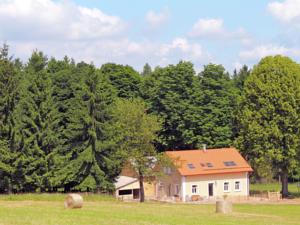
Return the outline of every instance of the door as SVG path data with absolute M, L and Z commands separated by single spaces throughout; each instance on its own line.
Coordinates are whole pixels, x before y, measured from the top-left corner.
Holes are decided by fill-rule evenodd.
M 140 191 L 140 189 L 133 189 L 133 199 L 139 199 Z
M 213 183 L 209 183 L 208 185 L 208 189 L 209 197 L 213 196 L 214 195 L 213 190 Z

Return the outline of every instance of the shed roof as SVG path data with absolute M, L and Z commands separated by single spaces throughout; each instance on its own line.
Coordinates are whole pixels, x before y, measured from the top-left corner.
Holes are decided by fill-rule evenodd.
M 220 174 L 228 173 L 249 172 L 253 171 L 251 167 L 235 148 L 221 148 L 217 149 L 197 150 L 166 151 L 166 153 L 169 157 L 173 159 L 178 169 L 179 173 L 183 176 L 197 175 Z
M 115 184 L 115 188 L 118 189 L 122 187 L 126 186 L 137 181 L 138 181 L 138 179 L 133 177 L 123 176 L 119 176 L 116 180 Z

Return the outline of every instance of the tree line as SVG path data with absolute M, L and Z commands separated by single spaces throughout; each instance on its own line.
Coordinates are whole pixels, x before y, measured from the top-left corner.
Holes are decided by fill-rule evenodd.
M 23 192 L 69 190 L 94 191 L 110 191 L 114 189 L 113 182 L 125 162 L 132 156 L 141 165 L 147 165 L 146 158 L 156 153 L 172 149 L 176 150 L 199 149 L 204 143 L 210 148 L 237 146 L 255 170 L 254 177 L 258 179 L 264 177 L 282 177 L 284 191 L 287 195 L 287 181 L 291 174 L 296 174 L 299 161 L 299 134 L 300 66 L 288 58 L 280 56 L 263 58 L 251 71 L 246 65 L 232 74 L 228 73 L 222 65 L 212 64 L 205 65 L 200 73 L 196 72 L 192 63 L 181 60 L 178 64 L 152 68 L 146 63 L 141 74 L 129 66 L 107 63 L 98 68 L 91 63 L 77 62 L 67 56 L 60 60 L 49 58 L 40 51 L 34 51 L 26 63 L 10 57 L 7 44 L 0 50 L 0 192 Z M 138 167 L 142 177 L 146 170 L 145 166 Z

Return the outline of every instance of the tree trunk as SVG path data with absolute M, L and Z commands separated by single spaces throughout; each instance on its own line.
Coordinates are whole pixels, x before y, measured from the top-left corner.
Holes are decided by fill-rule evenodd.
M 12 194 L 12 189 L 11 178 L 8 179 L 7 190 L 8 194 Z
M 285 170 L 284 169 L 281 173 L 281 178 L 282 190 L 281 188 L 282 196 L 283 198 L 288 197 L 289 194 L 288 189 L 288 172 Z
M 140 202 L 144 202 L 145 200 L 144 189 L 144 185 L 143 184 L 144 178 L 142 174 L 139 175 L 139 179 L 140 193 Z

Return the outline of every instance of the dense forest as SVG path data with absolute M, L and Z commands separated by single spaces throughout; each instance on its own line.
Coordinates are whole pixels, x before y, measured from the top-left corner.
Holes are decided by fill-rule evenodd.
M 49 58 L 41 52 L 35 50 L 26 63 L 10 56 L 8 46 L 4 45 L 0 52 L 0 192 L 24 192 L 69 190 L 94 191 L 113 191 L 113 183 L 128 155 L 122 154 L 122 150 L 140 148 L 147 150 L 147 142 L 151 142 L 157 152 L 173 149 L 182 150 L 201 148 L 202 144 L 206 144 L 209 148 L 236 146 L 256 170 L 253 176 L 256 179 L 281 177 L 286 183 L 288 179 L 298 174 L 299 154 L 300 108 L 300 66 L 288 58 L 280 56 L 266 57 L 250 71 L 246 65 L 231 74 L 221 65 L 211 64 L 205 65 L 201 73 L 196 73 L 193 63 L 182 61 L 175 65 L 152 68 L 146 63 L 141 74 L 130 66 L 111 63 L 104 64 L 99 68 L 86 62 L 76 62 L 67 56 L 60 60 Z

